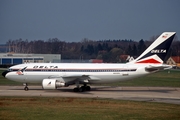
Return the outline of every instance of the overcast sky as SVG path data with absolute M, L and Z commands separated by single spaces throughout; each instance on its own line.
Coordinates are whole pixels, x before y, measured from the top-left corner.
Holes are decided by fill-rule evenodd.
M 0 44 L 5 43 L 10 39 L 14 40 L 19 38 L 31 40 L 47 40 L 50 38 L 57 38 L 63 41 L 80 41 L 84 38 L 87 38 L 91 40 L 114 39 L 130 39 L 139 41 L 140 39 L 149 40 L 153 36 L 158 35 L 165 31 L 173 31 L 177 32 L 177 36 L 180 36 L 180 0 L 0 0 Z

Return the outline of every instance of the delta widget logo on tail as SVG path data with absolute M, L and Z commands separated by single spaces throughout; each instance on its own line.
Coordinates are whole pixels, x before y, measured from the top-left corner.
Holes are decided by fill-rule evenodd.
M 161 37 L 163 38 L 167 38 L 168 34 L 166 34 Z

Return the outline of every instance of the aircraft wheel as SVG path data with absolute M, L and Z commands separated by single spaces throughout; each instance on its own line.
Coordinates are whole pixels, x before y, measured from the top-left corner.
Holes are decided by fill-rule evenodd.
M 77 87 L 73 89 L 74 92 L 78 92 L 79 91 L 79 87 L 78 89 Z
M 85 89 L 84 85 L 83 87 L 82 85 L 79 89 L 79 92 L 83 92 Z
M 26 91 L 30 90 L 29 89 L 27 86 L 23 89 Z
M 90 86 L 86 86 L 86 91 L 90 91 L 91 89 L 91 87 Z
M 75 92 L 79 92 L 90 91 L 91 89 L 91 87 L 89 86 L 82 86 L 79 88 L 77 87 L 72 90 Z

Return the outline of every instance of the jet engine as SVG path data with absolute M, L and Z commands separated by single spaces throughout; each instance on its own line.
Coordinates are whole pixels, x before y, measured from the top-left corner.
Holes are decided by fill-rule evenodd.
M 57 89 L 59 87 L 65 87 L 66 86 L 64 80 L 62 79 L 63 80 L 49 79 L 43 79 L 42 84 L 43 89 Z

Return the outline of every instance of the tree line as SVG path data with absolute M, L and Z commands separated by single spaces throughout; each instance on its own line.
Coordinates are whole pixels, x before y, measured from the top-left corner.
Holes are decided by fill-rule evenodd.
M 85 38 L 80 42 L 68 42 L 62 41 L 57 38 L 52 38 L 45 41 L 46 40 L 35 40 L 31 41 L 19 39 L 15 40 L 10 40 L 5 44 L 8 46 L 8 50 L 9 52 L 22 53 L 28 54 L 32 53 L 37 54 L 61 54 L 61 59 L 101 59 L 105 62 L 115 62 L 113 63 L 119 62 L 123 62 L 125 61 L 120 61 L 120 55 L 129 55 L 134 57 L 135 58 L 141 54 L 156 38 L 157 37 L 153 37 L 153 39 L 146 41 L 142 39 L 138 41 L 128 40 L 103 40 L 95 41 Z M 173 56 L 180 56 L 180 41 L 175 41 L 173 42 L 172 47 L 170 54 Z

